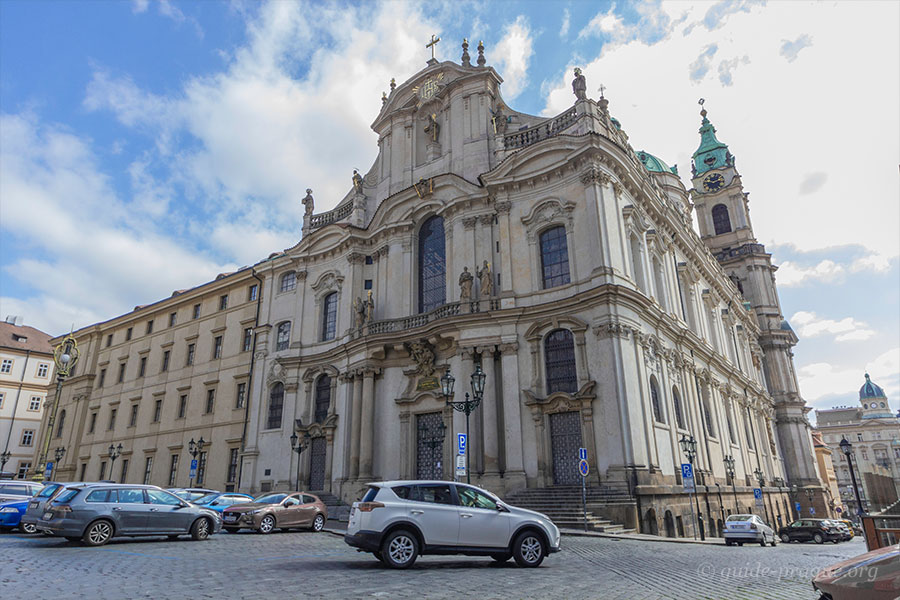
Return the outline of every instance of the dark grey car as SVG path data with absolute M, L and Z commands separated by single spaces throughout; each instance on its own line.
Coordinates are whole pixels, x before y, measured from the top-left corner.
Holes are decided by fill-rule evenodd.
M 156 486 L 117 484 L 85 484 L 77 486 L 68 487 L 50 502 L 45 512 L 36 523 L 37 530 L 50 535 L 65 537 L 71 541 L 79 541 L 92 546 L 103 545 L 115 536 L 168 536 L 171 540 L 188 533 L 195 540 L 204 540 L 221 529 L 221 519 L 215 511 L 191 504 Z
M 66 483 L 54 482 L 45 482 L 44 486 L 36 495 L 32 497 L 27 506 L 26 512 L 22 516 L 21 521 L 23 524 L 36 526 L 38 521 L 44 513 L 49 503 L 67 487 L 87 485 L 85 482 L 70 482 Z

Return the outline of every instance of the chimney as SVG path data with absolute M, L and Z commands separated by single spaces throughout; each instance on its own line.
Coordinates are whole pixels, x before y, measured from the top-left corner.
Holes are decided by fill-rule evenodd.
M 5 320 L 6 323 L 11 324 L 18 327 L 22 325 L 23 320 L 21 316 L 8 315 Z

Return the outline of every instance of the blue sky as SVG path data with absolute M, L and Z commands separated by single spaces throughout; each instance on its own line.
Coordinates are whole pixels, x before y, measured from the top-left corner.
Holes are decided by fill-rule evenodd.
M 443 3 L 175 2 L 63 2 L 2 0 L 0 14 L 0 313 L 22 315 L 27 323 L 55 334 L 121 314 L 292 245 L 298 240 L 303 190 L 313 187 L 318 211 L 332 207 L 349 187 L 352 168 L 368 169 L 377 151 L 371 126 L 392 76 L 402 82 L 424 67 L 429 52 L 423 46 L 432 33 L 439 35 L 438 59 L 459 61 L 461 39 L 468 36 L 473 62 L 478 39 L 485 40 L 487 62 L 503 76 L 502 97 L 516 110 L 553 116 L 571 105 L 571 68 L 583 67 L 593 98 L 600 84 L 635 148 L 648 150 L 687 174 L 699 127 L 697 99 L 703 96 L 720 139 L 731 145 L 749 197 L 755 233 L 774 255 L 783 310 L 801 338 L 795 358 L 804 396 L 816 408 L 853 403 L 866 368 L 887 391 L 896 410 L 900 388 L 900 217 L 898 191 L 900 77 L 899 4 L 887 2 L 447 2 Z

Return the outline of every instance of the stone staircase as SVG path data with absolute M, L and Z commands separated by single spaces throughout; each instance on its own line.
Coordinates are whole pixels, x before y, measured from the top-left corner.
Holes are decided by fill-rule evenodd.
M 546 488 L 532 488 L 520 490 L 509 495 L 505 499 L 509 504 L 546 514 L 560 529 L 583 529 L 585 520 L 582 505 L 582 488 L 577 486 L 555 486 Z M 635 530 L 629 527 L 634 519 L 635 501 L 624 487 L 608 486 L 586 488 L 587 530 L 608 533 L 631 533 Z
M 328 492 L 310 492 L 319 497 L 326 505 L 328 512 L 328 518 L 346 522 L 349 520 L 350 506 L 344 503 L 336 496 Z

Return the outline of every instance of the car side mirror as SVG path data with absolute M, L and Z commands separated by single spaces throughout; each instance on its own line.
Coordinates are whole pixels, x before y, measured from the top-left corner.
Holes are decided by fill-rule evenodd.
M 497 511 L 501 513 L 508 513 L 510 512 L 508 508 L 504 505 L 500 503 L 497 503 Z
M 213 501 L 211 504 L 211 506 L 218 506 L 219 504 L 219 502 L 217 501 Z

